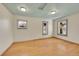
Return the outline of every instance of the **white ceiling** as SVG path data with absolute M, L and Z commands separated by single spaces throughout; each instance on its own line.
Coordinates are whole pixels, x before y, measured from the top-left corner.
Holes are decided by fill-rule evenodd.
M 75 13 L 79 11 L 79 3 L 6 3 L 2 4 L 13 14 L 16 15 L 27 16 L 36 17 L 49 18 L 55 19 L 56 18 L 69 15 Z M 29 11 L 27 12 L 23 12 L 18 10 L 18 6 L 19 8 L 20 6 L 24 6 L 24 7 L 29 9 Z M 52 10 L 55 10 L 56 12 L 56 14 L 52 15 L 48 13 Z

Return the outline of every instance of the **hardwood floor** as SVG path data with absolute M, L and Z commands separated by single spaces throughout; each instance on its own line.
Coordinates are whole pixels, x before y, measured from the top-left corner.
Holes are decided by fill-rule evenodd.
M 22 42 L 18 43 L 14 43 L 11 47 L 12 48 L 10 48 L 2 55 L 5 56 L 62 56 L 60 55 L 65 56 L 70 56 L 68 55 L 72 56 L 71 55 L 75 56 L 75 55 L 79 56 L 79 45 L 67 42 L 56 38 L 50 38 L 46 39 L 37 40 Z

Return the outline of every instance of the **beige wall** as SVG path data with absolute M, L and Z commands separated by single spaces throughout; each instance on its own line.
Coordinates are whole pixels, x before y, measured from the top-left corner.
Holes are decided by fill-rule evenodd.
M 0 5 L 0 55 L 12 44 L 13 40 L 12 28 L 11 23 L 12 17 L 13 17 L 8 11 L 1 3 Z
M 65 17 L 54 20 L 54 36 L 65 40 L 71 41 L 77 43 L 79 43 L 79 13 L 75 13 L 77 14 L 74 14 L 70 16 Z M 61 36 L 57 35 L 57 22 L 58 20 L 62 20 L 63 19 L 68 19 L 68 36 L 67 37 L 65 36 Z
M 35 39 L 48 37 L 52 35 L 51 33 L 51 29 L 49 29 L 48 28 L 48 32 L 49 30 L 48 35 L 42 35 L 42 23 L 43 19 L 41 18 L 29 17 L 19 16 L 15 16 L 14 23 L 14 28 L 13 26 L 14 30 L 14 40 L 15 42 L 22 41 L 32 40 Z M 17 28 L 16 24 L 17 26 L 17 20 L 20 19 L 27 20 L 28 21 L 27 28 L 28 29 L 17 29 Z M 50 26 L 52 23 L 51 24 L 52 20 L 49 20 L 49 25 L 48 24 L 49 28 L 53 27 L 51 26 Z M 47 19 L 47 21 L 48 21 L 48 20 Z

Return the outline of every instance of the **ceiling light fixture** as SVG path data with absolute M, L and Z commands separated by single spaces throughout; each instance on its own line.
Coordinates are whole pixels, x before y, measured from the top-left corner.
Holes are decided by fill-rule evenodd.
M 51 11 L 51 14 L 55 14 L 57 12 L 55 11 Z
M 22 7 L 20 7 L 20 10 L 23 12 L 27 11 L 26 10 L 26 8 Z

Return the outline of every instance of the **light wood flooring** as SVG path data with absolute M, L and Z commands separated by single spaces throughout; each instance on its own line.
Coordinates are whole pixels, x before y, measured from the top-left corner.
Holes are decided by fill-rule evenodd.
M 42 39 L 29 41 L 23 42 L 15 43 L 2 55 L 5 56 L 73 56 L 71 55 L 76 56 L 74 55 L 79 56 L 79 45 L 78 44 L 74 44 L 66 41 L 60 40 L 62 39 L 53 38 L 50 38 L 46 39 Z

